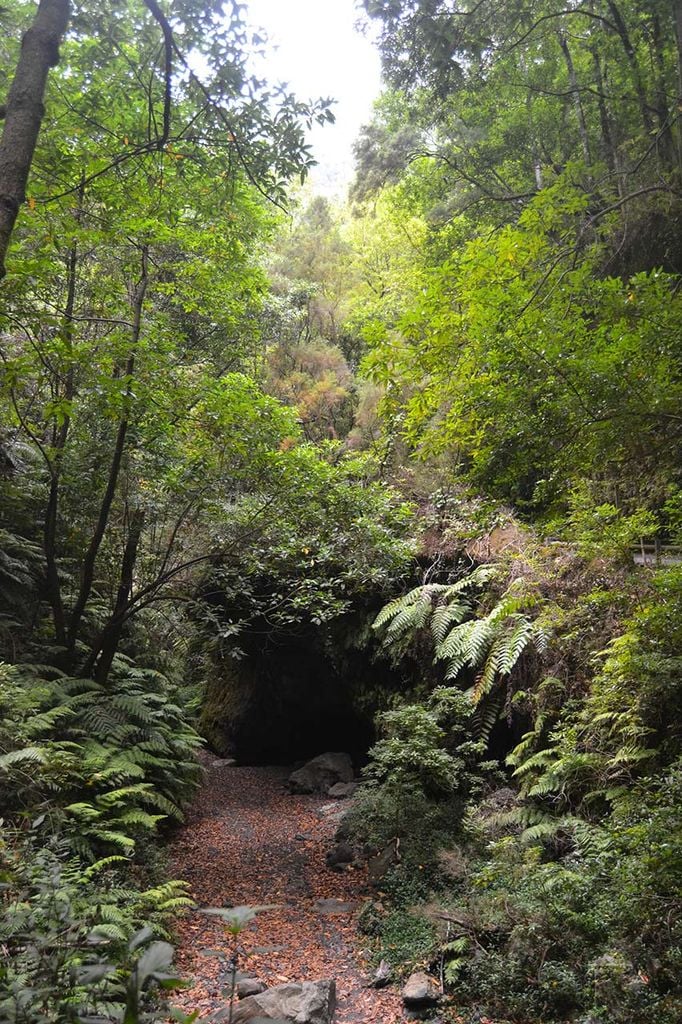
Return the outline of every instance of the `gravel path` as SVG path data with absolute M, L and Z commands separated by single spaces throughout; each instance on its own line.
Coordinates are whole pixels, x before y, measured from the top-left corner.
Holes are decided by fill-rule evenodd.
M 363 966 L 354 916 L 368 892 L 363 871 L 336 873 L 326 868 L 324 857 L 333 836 L 341 806 L 322 797 L 289 795 L 284 784 L 289 770 L 282 768 L 230 767 L 208 758 L 206 780 L 186 825 L 172 845 L 173 875 L 188 880 L 198 907 L 277 904 L 277 909 L 261 913 L 239 937 L 245 954 L 241 970 L 271 986 L 287 982 L 336 978 L 338 1007 L 335 1024 L 391 1024 L 405 1020 L 396 990 L 378 991 L 365 987 L 371 972 Z M 199 1009 L 201 1020 L 226 1001 L 219 994 L 225 984 L 223 964 L 210 950 L 225 950 L 228 944 L 218 921 L 198 912 L 191 912 L 180 922 L 177 963 L 184 976 L 194 979 L 193 988 L 175 994 L 173 1002 L 187 1009 Z

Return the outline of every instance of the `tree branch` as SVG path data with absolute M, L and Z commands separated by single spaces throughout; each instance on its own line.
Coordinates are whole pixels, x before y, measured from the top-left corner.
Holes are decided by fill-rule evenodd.
M 172 74 L 173 38 L 172 28 L 156 0 L 143 0 L 145 5 L 160 26 L 164 37 L 164 102 L 162 135 L 157 139 L 157 148 L 160 152 L 167 143 L 170 136 L 172 93 Z

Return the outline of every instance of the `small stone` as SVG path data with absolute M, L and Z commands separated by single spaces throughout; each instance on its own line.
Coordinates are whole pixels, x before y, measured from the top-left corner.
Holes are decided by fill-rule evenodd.
M 406 1007 L 414 1009 L 424 1008 L 435 1005 L 440 1000 L 440 990 L 435 980 L 422 971 L 411 974 L 402 990 L 402 998 Z
M 401 858 L 399 846 L 399 840 L 395 839 L 375 855 L 369 858 L 368 863 L 368 880 L 370 885 L 377 886 L 381 884 L 385 876 L 394 866 L 400 862 Z
M 317 900 L 315 905 L 321 914 L 325 915 L 344 914 L 351 913 L 355 908 L 357 904 L 355 902 L 345 901 L 333 898 L 321 899 Z
M 346 799 L 352 796 L 355 792 L 357 788 L 357 783 L 353 782 L 337 782 L 328 789 L 327 795 L 335 799 Z
M 258 995 L 266 991 L 266 987 L 264 983 L 252 978 L 245 978 L 237 983 L 236 988 L 237 996 L 240 1000 L 254 995 Z
M 336 800 L 320 806 L 316 811 L 317 816 L 325 822 L 329 822 L 333 825 L 338 826 L 346 813 L 346 806 L 341 802 Z
M 326 853 L 326 865 L 333 870 L 342 871 L 356 860 L 356 853 L 353 847 L 349 844 L 344 842 L 340 842 Z
M 214 759 L 211 763 L 211 767 L 217 768 L 232 767 L 236 765 L 236 760 L 233 758 L 225 758 L 223 759 Z
M 385 960 L 381 960 L 378 968 L 370 984 L 373 987 L 379 989 L 385 987 L 390 983 L 392 974 L 389 963 Z

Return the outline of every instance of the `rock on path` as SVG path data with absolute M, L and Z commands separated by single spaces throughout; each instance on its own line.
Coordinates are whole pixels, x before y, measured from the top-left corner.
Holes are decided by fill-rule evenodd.
M 366 988 L 371 972 L 360 960 L 353 914 L 365 894 L 366 879 L 360 870 L 339 874 L 326 869 L 325 854 L 336 828 L 335 816 L 319 812 L 325 806 L 325 797 L 289 794 L 285 787 L 288 772 L 285 768 L 234 767 L 206 759 L 206 780 L 185 825 L 172 845 L 173 874 L 190 882 L 193 896 L 199 907 L 278 904 L 278 909 L 263 912 L 243 931 L 239 941 L 246 954 L 240 965 L 242 971 L 272 986 L 290 982 L 336 979 L 338 1008 L 334 1024 L 392 1024 L 406 1020 L 397 991 Z M 228 949 L 226 937 L 217 919 L 192 911 L 180 921 L 176 962 L 184 976 L 193 979 L 193 987 L 174 995 L 173 1002 L 185 1009 L 200 1009 L 200 1020 L 226 1001 L 219 994 L 225 985 L 224 966 L 212 951 Z

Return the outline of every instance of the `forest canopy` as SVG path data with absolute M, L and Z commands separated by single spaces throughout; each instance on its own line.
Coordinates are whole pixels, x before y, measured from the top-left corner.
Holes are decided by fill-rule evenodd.
M 315 159 L 306 134 L 313 124 L 334 126 L 331 98 L 301 98 L 251 71 L 267 41 L 238 2 L 9 0 L 0 7 L 0 877 L 2 891 L 0 1017 L 16 1023 L 166 1020 L 158 990 L 172 986 L 172 920 L 193 905 L 187 884 L 169 879 L 162 852 L 201 785 L 201 747 L 253 764 L 264 750 L 295 762 L 289 734 L 311 745 L 343 729 L 362 781 L 339 833 L 354 871 L 383 856 L 391 866 L 357 918 L 369 956 L 401 977 L 416 967 L 437 975 L 443 1020 L 550 1024 L 678 1024 L 681 1011 L 680 636 L 682 513 L 682 3 L 678 0 L 364 0 L 357 14 L 378 41 L 385 87 L 355 145 L 355 178 L 344 200 L 317 195 L 304 183 Z

